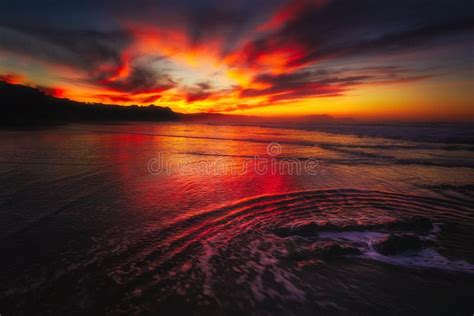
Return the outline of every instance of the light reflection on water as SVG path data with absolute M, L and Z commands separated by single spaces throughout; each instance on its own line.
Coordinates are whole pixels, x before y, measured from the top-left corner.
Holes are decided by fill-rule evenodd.
M 5 131 L 0 133 L 1 243 L 10 260 L 2 262 L 2 299 L 14 310 L 28 311 L 25 305 L 48 307 L 53 311 L 69 311 L 77 309 L 118 313 L 118 309 L 139 312 L 150 310 L 195 309 L 199 311 L 237 312 L 251 307 L 262 313 L 287 311 L 308 314 L 315 310 L 330 313 L 341 313 L 350 308 L 376 312 L 368 296 L 381 285 L 370 277 L 371 272 L 388 282 L 397 282 L 388 275 L 407 278 L 414 287 L 422 291 L 441 283 L 445 286 L 458 278 L 438 280 L 427 269 L 424 281 L 418 281 L 420 270 L 390 270 L 381 263 L 373 263 L 368 256 L 343 263 L 317 264 L 322 259 L 313 257 L 303 262 L 288 259 L 292 251 L 301 252 L 310 247 L 317 249 L 329 241 L 295 236 L 279 237 L 271 233 L 276 226 L 305 222 L 332 221 L 348 216 L 358 230 L 382 229 L 371 224 L 373 220 L 403 221 L 406 216 L 421 215 L 429 218 L 443 227 L 430 251 L 436 251 L 432 260 L 467 268 L 460 272 L 469 274 L 474 255 L 466 243 L 473 239 L 472 228 L 474 158 L 472 145 L 432 143 L 332 134 L 320 132 L 271 128 L 188 124 L 126 124 L 122 125 L 72 125 L 40 131 Z M 280 163 L 285 159 L 293 159 L 302 163 L 310 159 L 318 160 L 317 174 L 280 172 L 255 172 L 255 156 Z M 365 293 L 341 301 L 338 295 L 347 295 L 336 285 L 343 284 L 347 289 L 362 282 Z M 150 160 L 158 157 L 172 167 L 164 173 L 151 174 L 148 167 Z M 47 300 L 60 292 L 71 293 L 77 290 L 75 282 L 79 282 L 78 302 L 64 297 L 61 306 Z M 226 171 L 245 167 L 246 173 L 223 172 L 212 167 L 203 172 L 202 165 L 215 166 L 216 162 Z M 274 141 L 281 146 L 281 154 L 269 157 L 267 146 Z M 324 282 L 324 275 L 330 275 L 335 282 L 315 287 L 303 281 Z M 399 310 L 412 311 L 416 302 L 408 300 Z M 448 295 L 440 287 L 431 292 L 436 296 Z M 395 305 L 391 298 L 380 294 L 379 300 Z M 233 300 L 220 294 L 230 290 Z M 429 261 L 425 266 L 444 269 Z M 169 296 L 163 296 L 159 289 L 169 291 Z M 468 283 L 460 286 L 460 291 L 470 287 Z M 176 168 L 185 165 L 185 172 Z M 289 200 L 285 194 L 296 195 Z

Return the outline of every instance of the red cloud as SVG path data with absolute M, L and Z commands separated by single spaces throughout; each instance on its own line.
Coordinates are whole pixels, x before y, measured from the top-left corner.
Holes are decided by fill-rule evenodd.
M 41 90 L 45 92 L 45 93 L 54 97 L 60 98 L 64 97 L 65 93 L 65 90 L 61 88 L 58 88 L 40 87 Z
M 321 8 L 329 3 L 329 0 L 292 0 L 287 3 L 282 7 L 267 21 L 258 27 L 258 31 L 268 31 L 280 28 L 286 23 L 291 20 L 297 18 L 299 14 L 309 7 Z
M 6 74 L 0 74 L 0 81 L 4 81 L 11 84 L 18 84 L 25 83 L 26 79 L 24 76 L 17 74 L 10 73 Z

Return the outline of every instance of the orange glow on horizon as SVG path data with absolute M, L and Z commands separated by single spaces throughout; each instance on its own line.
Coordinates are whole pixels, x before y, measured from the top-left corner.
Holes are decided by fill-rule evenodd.
M 6 74 L 0 74 L 0 81 L 3 81 L 12 84 L 22 84 L 26 82 L 26 78 L 24 76 L 17 74 L 8 73 Z
M 267 116 L 289 116 L 325 114 L 341 117 L 385 118 L 407 119 L 414 118 L 447 119 L 474 118 L 474 96 L 472 88 L 472 73 L 450 79 L 446 73 L 432 71 L 420 62 L 420 56 L 429 58 L 432 51 L 417 52 L 409 51 L 399 55 L 388 53 L 361 56 L 356 53 L 346 60 L 344 54 L 357 50 L 358 46 L 342 45 L 340 56 L 329 48 L 328 52 L 320 51 L 319 43 L 313 44 L 313 36 L 305 36 L 306 42 L 298 36 L 304 32 L 285 34 L 287 26 L 308 12 L 323 10 L 332 4 L 332 0 L 290 0 L 253 23 L 238 40 L 230 41 L 230 32 L 225 28 L 222 32 L 211 23 L 210 34 L 193 34 L 183 19 L 177 18 L 161 26 L 155 21 L 120 18 L 114 20 L 128 37 L 112 54 L 92 64 L 92 71 L 81 63 L 56 63 L 50 60 L 36 60 L 32 57 L 7 56 L 5 64 L 10 64 L 13 59 L 19 64 L 19 71 L 15 72 L 0 64 L 0 81 L 37 87 L 49 95 L 84 102 L 144 106 L 152 104 L 169 107 L 178 113 L 218 113 Z M 23 70 L 31 65 L 31 73 Z M 93 53 L 102 56 L 101 51 Z M 370 41 L 370 47 L 376 45 Z

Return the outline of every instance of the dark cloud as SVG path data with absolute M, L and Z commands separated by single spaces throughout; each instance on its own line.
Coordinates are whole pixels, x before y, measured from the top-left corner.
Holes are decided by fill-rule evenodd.
M 268 88 L 262 89 L 246 89 L 241 91 L 241 96 L 245 97 L 268 96 L 273 101 L 295 100 L 307 97 L 334 96 L 339 96 L 359 85 L 367 84 L 374 85 L 381 85 L 417 81 L 431 78 L 434 76 L 430 71 L 409 69 L 394 65 L 381 67 L 320 69 L 310 71 L 302 71 L 280 75 L 264 74 L 257 77 L 256 81 L 263 84 L 267 84 Z
M 48 63 L 76 68 L 81 70 L 94 71 L 101 69 L 104 65 L 108 65 L 112 67 L 120 65 L 122 51 L 130 44 L 131 40 L 130 36 L 123 32 L 116 31 L 112 32 L 49 29 L 38 27 L 34 28 L 21 26 L 0 26 L 0 50 L 28 57 Z
M 212 87 L 211 86 L 209 82 L 200 82 L 202 83 L 198 83 L 197 85 L 200 89 L 204 90 L 208 90 Z
M 257 25 L 261 23 L 281 4 L 287 0 L 249 0 L 227 1 L 203 0 L 145 1 L 132 2 L 126 0 L 108 1 L 107 7 L 120 21 L 133 21 L 149 25 L 153 25 L 158 28 L 163 27 L 184 30 L 191 46 L 207 45 L 210 41 L 219 40 L 221 44 L 219 53 L 225 55 L 240 44 L 242 40 L 252 35 Z
M 184 95 L 186 96 L 186 101 L 189 103 L 205 100 L 212 96 L 212 92 L 198 91 L 196 92 L 188 92 Z
M 277 30 L 247 44 L 241 56 L 245 64 L 251 65 L 255 63 L 260 55 L 270 53 L 281 47 L 299 47 L 302 54 L 288 63 L 287 67 L 297 67 L 330 58 L 338 58 L 366 54 L 386 54 L 410 50 L 416 50 L 436 41 L 449 39 L 451 35 L 468 32 L 474 30 L 474 9 L 471 1 L 461 1 L 454 3 L 446 1 L 350 1 L 334 0 L 322 9 L 311 1 L 305 2 L 307 7 L 299 11 Z
M 185 92 L 184 93 L 186 101 L 186 102 L 190 103 L 198 101 L 202 101 L 207 99 L 219 92 L 217 91 L 212 91 L 212 87 L 210 83 L 208 82 L 200 82 L 195 85 L 195 87 L 185 87 Z
M 112 91 L 124 92 L 132 94 L 159 93 L 173 88 L 175 84 L 168 76 L 148 67 L 145 65 L 134 65 L 131 69 L 129 74 L 122 79 L 111 81 L 99 78 L 98 82 Z
M 85 71 L 88 75 L 90 83 L 99 85 L 109 90 L 135 94 L 161 92 L 169 89 L 175 85 L 169 77 L 145 64 L 137 64 L 129 65 L 130 69 L 126 77 L 118 80 L 110 80 L 121 68 L 125 67 L 124 52 L 133 40 L 127 33 L 118 31 L 110 32 L 71 30 L 56 30 L 40 28 L 35 29 L 23 27 L 0 27 L 0 42 L 1 50 L 20 55 L 54 65 L 61 65 L 77 71 Z M 125 101 L 124 97 L 112 101 Z
M 265 75 L 259 76 L 258 81 L 269 85 L 269 87 L 265 89 L 247 89 L 242 91 L 241 94 L 244 97 L 267 96 L 273 101 L 293 100 L 306 97 L 327 96 L 334 96 L 339 95 L 344 92 L 349 85 L 353 83 L 351 78 L 347 83 L 341 79 L 336 82 L 313 81 L 311 73 L 307 72 L 300 72 L 300 73 L 277 75 Z
M 440 40 L 444 37 L 457 33 L 462 33 L 474 30 L 474 18 L 467 18 L 467 19 L 444 24 L 436 24 L 424 26 L 403 31 L 383 34 L 373 39 L 357 41 L 345 43 L 334 47 L 322 48 L 307 55 L 300 63 L 305 63 L 320 59 L 331 57 L 341 57 L 354 55 L 383 54 L 387 54 L 406 51 L 415 51 L 424 48 L 430 47 L 436 40 Z

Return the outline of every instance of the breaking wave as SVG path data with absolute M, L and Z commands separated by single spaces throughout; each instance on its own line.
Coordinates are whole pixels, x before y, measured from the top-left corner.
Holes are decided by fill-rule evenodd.
M 80 278 L 75 282 L 88 289 L 77 293 L 82 306 L 94 305 L 91 295 L 95 291 L 106 293 L 109 312 L 142 312 L 148 310 L 156 310 L 156 306 L 171 306 L 170 302 L 185 298 L 190 305 L 226 304 L 229 300 L 238 306 L 255 306 L 268 301 L 300 304 L 308 300 L 315 292 L 314 286 L 303 277 L 310 271 L 316 273 L 329 262 L 372 262 L 376 264 L 397 266 L 406 269 L 423 269 L 472 274 L 474 270 L 472 248 L 474 234 L 471 225 L 473 212 L 471 203 L 383 192 L 347 189 L 341 190 L 306 191 L 252 198 L 228 205 L 178 218 L 165 228 L 145 230 L 132 236 L 118 232 L 105 236 L 90 253 L 88 260 L 48 279 L 48 287 L 68 279 Z M 6 297 L 20 295 L 43 288 L 45 283 L 28 288 L 10 290 Z M 453 223 L 467 223 L 454 232 L 444 233 L 445 226 Z M 391 254 L 379 250 L 389 242 Z M 103 282 L 89 283 L 102 277 Z M 399 238 L 401 242 L 394 242 L 389 238 Z M 97 275 L 98 271 L 106 271 L 105 275 Z

